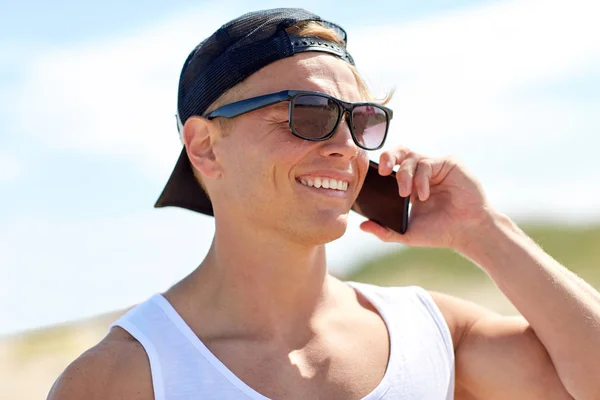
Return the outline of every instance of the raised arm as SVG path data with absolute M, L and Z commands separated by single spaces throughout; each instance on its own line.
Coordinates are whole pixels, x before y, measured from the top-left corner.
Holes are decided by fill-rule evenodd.
M 485 361 L 483 354 L 498 349 L 506 360 L 514 359 L 515 368 L 523 377 L 532 372 L 528 364 L 512 349 L 510 341 L 504 344 L 498 338 L 505 339 L 505 334 L 512 335 L 519 342 L 514 345 L 530 344 L 523 350 L 534 359 L 539 358 L 539 370 L 547 370 L 544 364 L 553 365 L 560 380 L 570 395 L 576 399 L 600 399 L 600 294 L 593 288 L 547 254 L 512 222 L 504 216 L 497 214 L 491 216 L 489 222 L 472 231 L 473 237 L 458 249 L 464 256 L 469 258 L 487 272 L 500 289 L 522 314 L 524 320 L 501 318 L 483 318 L 475 323 L 465 337 L 465 347 L 457 350 L 457 360 L 461 358 L 463 349 L 466 354 L 463 360 L 471 363 L 485 371 Z M 537 382 L 540 387 L 547 386 L 550 379 L 541 379 Z M 549 357 L 541 357 L 542 348 L 534 340 L 539 340 Z M 481 349 L 482 357 L 472 351 L 474 346 Z
M 380 173 L 389 175 L 394 165 L 400 165 L 397 175 L 400 195 L 414 197 L 408 233 L 399 235 L 370 221 L 363 223 L 362 228 L 385 241 L 393 241 L 415 246 L 449 247 L 471 260 L 485 271 L 520 312 L 523 318 L 502 317 L 469 302 L 440 294 L 434 296 L 448 323 L 455 341 L 457 376 L 458 387 L 479 399 L 536 399 L 600 399 L 600 294 L 588 284 L 561 265 L 538 246 L 508 218 L 495 210 L 487 201 L 481 186 L 455 159 L 431 159 L 402 148 L 381 155 Z

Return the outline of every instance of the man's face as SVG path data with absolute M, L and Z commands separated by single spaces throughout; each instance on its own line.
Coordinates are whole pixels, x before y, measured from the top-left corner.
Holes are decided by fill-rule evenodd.
M 220 211 L 239 220 L 239 224 L 249 224 L 254 227 L 272 229 L 279 233 L 290 235 L 297 242 L 309 244 L 322 244 L 339 238 L 346 229 L 348 213 L 362 186 L 368 166 L 368 157 L 365 151 L 356 146 L 352 139 L 347 123 L 343 120 L 330 140 L 313 142 L 301 139 L 291 134 L 288 122 L 288 101 L 236 117 L 226 135 L 215 143 L 214 152 L 223 172 L 221 179 L 216 182 L 213 196 L 217 218 Z M 306 90 L 322 92 L 349 102 L 365 101 L 361 97 L 355 77 L 346 63 L 332 56 L 318 53 L 306 53 L 301 55 L 280 60 L 262 69 L 248 78 L 241 86 L 239 97 L 243 99 L 284 90 Z M 343 181 L 342 190 L 320 188 L 305 186 L 323 178 Z

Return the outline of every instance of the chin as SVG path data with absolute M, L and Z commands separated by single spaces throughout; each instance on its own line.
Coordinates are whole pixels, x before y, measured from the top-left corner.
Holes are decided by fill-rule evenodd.
M 347 228 L 348 217 L 347 213 L 342 215 L 339 215 L 335 218 L 320 218 L 308 223 L 302 227 L 298 227 L 301 232 L 298 232 L 301 237 L 303 242 L 309 243 L 315 245 L 323 245 L 334 241 L 343 236 Z

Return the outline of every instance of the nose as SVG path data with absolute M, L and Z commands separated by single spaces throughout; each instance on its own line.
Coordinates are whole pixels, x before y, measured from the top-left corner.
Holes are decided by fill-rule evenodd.
M 352 160 L 356 158 L 359 152 L 359 148 L 355 143 L 352 137 L 346 112 L 340 122 L 333 136 L 327 140 L 324 141 L 321 150 L 321 155 L 327 157 L 333 156 L 334 157 L 343 157 Z

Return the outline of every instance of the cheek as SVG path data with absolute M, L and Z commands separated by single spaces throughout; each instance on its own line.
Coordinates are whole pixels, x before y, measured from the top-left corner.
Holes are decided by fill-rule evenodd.
M 244 132 L 240 131 L 235 132 L 236 137 L 228 138 L 222 142 L 217 155 L 220 159 L 226 179 L 246 194 L 252 193 L 259 197 L 261 192 L 266 192 L 283 185 L 290 179 L 290 174 L 294 166 L 303 160 L 311 149 L 311 143 L 294 136 L 289 132 L 289 128 L 275 127 L 262 127 L 262 132 L 257 126 Z
M 271 148 L 270 153 L 273 156 L 272 159 L 275 165 L 283 165 L 290 166 L 301 162 L 311 150 L 314 146 L 314 144 L 294 136 L 291 133 L 287 132 L 287 134 L 281 135 Z
M 364 150 L 361 149 L 360 153 L 358 155 L 356 162 L 356 166 L 359 178 L 360 178 L 361 186 L 362 188 L 362 183 L 364 182 L 369 166 L 369 160 L 368 153 Z
M 274 168 L 285 167 L 286 169 L 290 166 L 298 162 L 310 151 L 311 143 L 295 136 L 291 133 L 287 122 L 275 121 L 271 122 L 267 120 L 262 126 L 262 134 L 258 135 L 255 143 L 251 144 L 258 153 L 254 155 L 263 159 L 267 162 Z
M 289 184 L 294 178 L 295 167 L 305 159 L 311 148 L 309 143 L 292 135 L 289 131 L 285 132 L 278 132 L 275 139 L 264 144 L 265 151 L 262 155 L 262 169 L 266 178 L 263 183 L 272 189 L 277 191 L 282 190 L 282 191 L 289 190 Z

